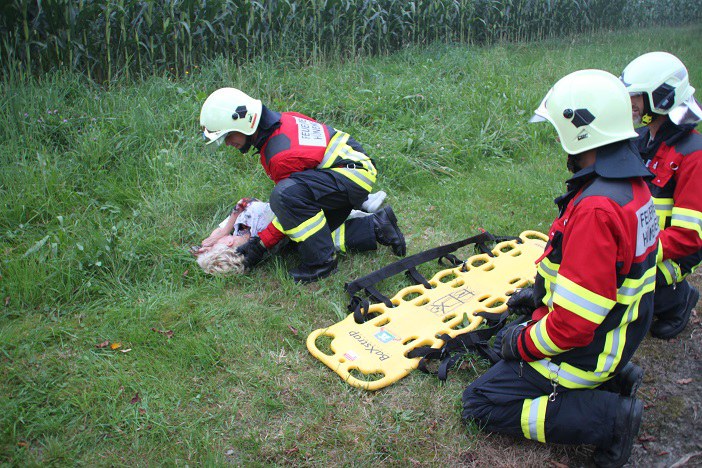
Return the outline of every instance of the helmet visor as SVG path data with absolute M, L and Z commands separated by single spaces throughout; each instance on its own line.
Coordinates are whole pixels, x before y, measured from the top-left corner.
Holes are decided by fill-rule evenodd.
M 695 99 L 694 96 L 691 96 L 680 105 L 672 110 L 668 115 L 673 123 L 680 125 L 696 123 L 702 120 L 702 110 L 699 104 Z
M 548 120 L 547 116 L 549 115 L 547 110 L 546 103 L 552 92 L 552 88 L 546 95 L 541 102 L 539 106 L 535 111 L 533 116 L 529 120 L 528 122 L 531 123 L 543 122 Z
M 205 145 L 215 144 L 215 146 L 220 146 L 224 141 L 226 137 L 231 131 L 229 130 L 225 130 L 214 132 L 210 132 L 205 128 L 203 126 L 203 138 L 207 144 Z

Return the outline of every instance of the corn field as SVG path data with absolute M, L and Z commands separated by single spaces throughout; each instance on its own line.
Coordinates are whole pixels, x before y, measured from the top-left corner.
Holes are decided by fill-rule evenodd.
M 302 62 L 324 58 L 346 60 L 365 55 L 390 53 L 408 45 L 424 45 L 435 42 L 477 44 L 486 44 L 502 41 L 529 41 L 606 29 L 683 24 L 698 21 L 702 15 L 702 0 L 316 0 L 13 0 L 0 7 L 0 32 L 2 39 L 0 59 L 2 73 L 19 79 L 56 69 L 78 70 L 97 82 L 166 73 L 182 76 L 206 61 L 219 56 L 238 62 L 269 55 L 290 57 Z

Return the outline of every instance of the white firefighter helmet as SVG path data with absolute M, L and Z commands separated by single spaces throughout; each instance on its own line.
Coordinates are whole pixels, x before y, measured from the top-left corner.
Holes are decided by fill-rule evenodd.
M 200 124 L 203 128 L 203 135 L 208 144 L 214 143 L 220 146 L 228 133 L 235 131 L 248 136 L 253 134 L 257 129 L 261 118 L 262 104 L 260 100 L 254 99 L 238 89 L 232 88 L 220 88 L 212 93 L 203 104 L 200 115 Z
M 690 99 L 694 93 L 694 89 L 689 83 L 688 71 L 680 59 L 668 52 L 651 52 L 639 56 L 627 65 L 620 78 L 630 93 L 639 93 L 644 94 L 652 111 L 657 114 L 665 115 Z
M 574 155 L 615 142 L 637 137 L 637 133 L 634 130 L 631 115 L 632 110 L 630 99 L 626 89 L 619 79 L 606 71 L 589 69 L 574 72 L 560 79 L 545 96 L 530 122 L 537 122 L 548 120 L 556 129 L 563 149 L 569 154 Z

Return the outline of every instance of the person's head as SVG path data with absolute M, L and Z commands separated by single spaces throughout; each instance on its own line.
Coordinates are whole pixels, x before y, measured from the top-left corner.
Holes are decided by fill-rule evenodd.
M 617 77 L 605 71 L 590 69 L 574 72 L 560 79 L 545 96 L 530 122 L 548 121 L 555 127 L 562 147 L 569 156 L 569 170 L 574 172 L 593 163 L 597 149 L 610 144 L 636 137 L 631 118 L 631 106 L 629 96 L 625 87 Z
M 662 116 L 669 115 L 675 123 L 682 123 L 679 114 L 685 114 L 690 106 L 697 110 L 697 122 L 702 116 L 702 112 L 696 104 L 693 97 L 694 89 L 690 84 L 687 70 L 682 61 L 672 54 L 665 52 L 651 52 L 639 56 L 627 65 L 621 74 L 620 78 L 630 94 L 632 106 L 632 117 L 635 124 L 649 125 L 657 120 Z
M 222 88 L 215 91 L 207 98 L 202 107 L 200 115 L 200 124 L 203 129 L 203 135 L 207 145 L 213 144 L 217 146 L 225 143 L 236 148 L 245 153 L 249 149 L 261 119 L 262 105 L 260 100 L 254 99 L 238 89 L 232 88 Z
M 244 263 L 244 259 L 243 255 L 237 252 L 235 247 L 230 247 L 225 244 L 217 244 L 197 257 L 197 262 L 204 272 L 213 275 L 244 274 L 246 270 Z

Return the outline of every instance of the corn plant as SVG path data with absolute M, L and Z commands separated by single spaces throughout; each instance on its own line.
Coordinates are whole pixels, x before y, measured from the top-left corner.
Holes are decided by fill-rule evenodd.
M 55 69 L 78 70 L 97 82 L 110 82 L 117 78 L 165 74 L 187 75 L 193 68 L 219 56 L 236 63 L 271 55 L 304 63 L 322 60 L 354 59 L 365 55 L 386 54 L 410 45 L 428 45 L 432 43 L 488 44 L 503 41 L 532 41 L 626 27 L 644 27 L 652 25 L 677 25 L 698 21 L 702 15 L 702 0 L 327 0 L 15 0 L 0 7 L 0 68 L 4 75 L 22 78 Z

